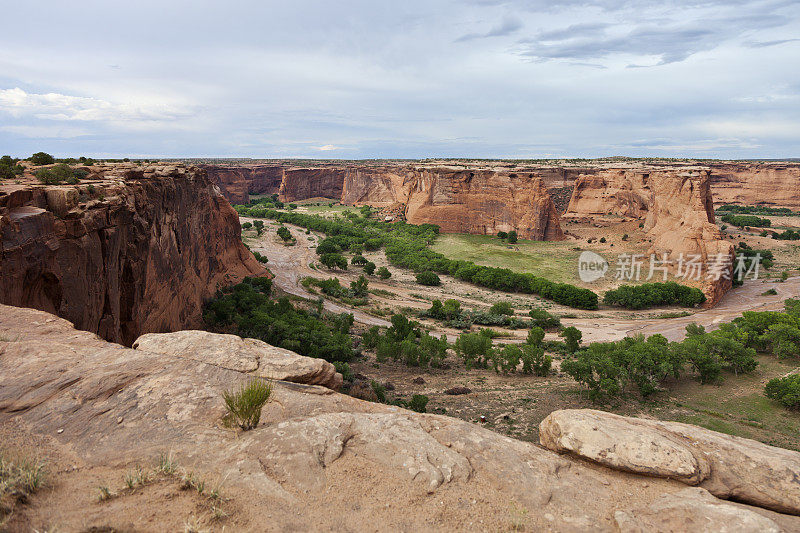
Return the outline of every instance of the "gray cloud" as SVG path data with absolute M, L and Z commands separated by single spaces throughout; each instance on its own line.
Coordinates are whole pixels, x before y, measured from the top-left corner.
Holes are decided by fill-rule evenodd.
M 468 156 L 478 157 L 599 156 L 611 154 L 722 157 L 783 157 L 800 154 L 800 70 L 789 68 L 800 60 L 800 4 L 792 0 L 630 0 L 626 1 L 458 0 L 389 2 L 304 0 L 301 4 L 241 0 L 232 6 L 209 0 L 194 0 L 190 11 L 183 2 L 140 0 L 134 9 L 96 0 L 52 3 L 44 11 L 38 3 L 15 2 L 7 11 L 9 20 L 37 20 L 35 40 L 25 24 L 9 24 L 0 35 L 0 148 L 17 156 L 43 150 L 62 155 L 112 156 L 389 157 Z
M 484 33 L 469 33 L 461 36 L 454 41 L 457 42 L 461 42 L 484 38 L 499 37 L 510 35 L 519 31 L 523 26 L 522 21 L 515 17 L 507 16 L 506 15 L 500 23 Z

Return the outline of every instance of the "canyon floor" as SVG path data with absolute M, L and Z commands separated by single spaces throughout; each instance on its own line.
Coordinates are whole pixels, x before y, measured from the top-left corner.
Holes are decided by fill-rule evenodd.
M 574 325 L 583 332 L 583 342 L 616 340 L 636 333 L 665 335 L 670 341 L 683 338 L 687 324 L 696 323 L 711 329 L 740 315 L 745 310 L 781 310 L 785 299 L 800 295 L 800 276 L 794 275 L 781 283 L 775 274 L 799 264 L 797 245 L 736 231 L 730 238 L 775 251 L 776 265 L 765 278 L 745 281 L 744 285 L 729 292 L 717 306 L 709 310 L 669 308 L 635 312 L 602 306 L 598 311 L 577 311 L 528 295 L 497 293 L 444 276 L 440 287 L 423 287 L 415 283 L 414 273 L 390 266 L 382 251 L 363 254 L 373 263 L 390 268 L 393 277 L 385 281 L 370 276 L 369 304 L 354 308 L 339 301 L 325 300 L 325 308 L 332 312 L 353 312 L 357 330 L 373 325 L 390 326 L 388 319 L 394 312 L 411 316 L 430 307 L 432 299 L 458 299 L 464 308 L 485 309 L 499 300 L 511 302 L 521 318 L 532 305 L 560 316 L 564 325 Z M 546 378 L 498 374 L 491 370 L 465 370 L 451 353 L 451 368 L 422 370 L 393 362 L 378 363 L 370 352 L 351 365 L 356 372 L 383 383 L 391 383 L 398 398 L 424 393 L 431 399 L 427 409 L 473 422 L 482 421 L 496 431 L 523 440 L 538 441 L 538 423 L 554 409 L 595 407 L 571 378 L 558 371 L 559 355 L 553 354 L 556 371 Z M 797 436 L 800 432 L 800 415 L 777 406 L 762 396 L 765 382 L 794 370 L 797 362 L 760 356 L 758 370 L 753 374 L 725 381 L 721 386 L 702 385 L 688 378 L 670 384 L 670 392 L 657 394 L 650 401 L 622 400 L 600 407 L 619 413 L 686 422 L 783 447 L 798 449 Z M 578 237 L 556 243 L 521 242 L 513 248 L 490 236 L 442 235 L 433 248 L 450 256 L 495 266 L 510 266 L 544 275 L 558 270 L 567 282 L 575 282 L 578 248 L 592 250 L 610 257 L 616 248 L 638 253 L 643 248 L 636 223 L 607 221 L 602 229 L 593 224 L 570 224 L 569 231 Z M 289 225 L 298 244 L 288 247 L 274 234 L 278 224 L 268 221 L 263 235 L 259 237 L 251 229 L 242 236 L 249 246 L 270 258 L 268 265 L 275 274 L 274 286 L 297 299 L 317 299 L 322 295 L 310 292 L 300 283 L 305 276 L 320 278 L 338 277 L 345 287 L 363 272 L 353 267 L 346 271 L 330 271 L 319 265 L 314 247 L 324 237 Z M 443 327 L 435 321 L 416 318 L 435 335 L 446 334 L 452 343 L 461 331 Z M 521 342 L 528 331 L 494 328 L 502 334 L 495 343 Z M 447 395 L 444 390 L 463 385 L 473 392 L 463 395 Z M 329 209 L 315 205 L 311 205 L 315 213 L 341 213 L 341 206 Z M 588 236 L 606 235 L 607 243 L 585 243 Z M 614 282 L 605 282 L 604 288 L 614 287 Z M 556 340 L 555 333 L 548 333 L 546 338 Z M 536 255 L 538 262 L 525 259 Z M 763 294 L 773 288 L 777 294 Z

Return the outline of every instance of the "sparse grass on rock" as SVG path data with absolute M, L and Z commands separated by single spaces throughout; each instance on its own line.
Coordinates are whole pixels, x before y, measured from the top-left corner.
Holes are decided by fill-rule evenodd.
M 230 424 L 235 424 L 245 431 L 255 428 L 259 422 L 263 406 L 268 402 L 272 392 L 272 384 L 265 380 L 253 378 L 238 390 L 230 390 L 223 392 L 223 397 L 228 413 L 225 421 Z

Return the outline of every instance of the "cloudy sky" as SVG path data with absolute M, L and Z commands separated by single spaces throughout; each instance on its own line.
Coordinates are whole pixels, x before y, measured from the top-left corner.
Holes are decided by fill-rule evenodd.
M 619 1 L 541 0 L 443 0 L 205 1 L 28 0 L 3 2 L 5 26 L 0 34 L 0 152 L 23 156 L 42 149 L 58 155 L 361 158 L 483 157 L 492 158 L 590 157 L 613 155 L 742 158 L 800 157 L 800 3 L 796 0 L 623 0 Z

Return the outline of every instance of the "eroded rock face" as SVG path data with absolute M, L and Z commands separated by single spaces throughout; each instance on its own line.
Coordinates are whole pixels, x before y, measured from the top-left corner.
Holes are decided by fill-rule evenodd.
M 224 474 L 226 491 L 237 491 L 237 516 L 249 519 L 253 530 L 290 528 L 300 523 L 313 525 L 312 529 L 330 529 L 334 524 L 319 517 L 335 517 L 335 528 L 356 530 L 373 529 L 375 519 L 392 529 L 429 530 L 501 530 L 523 527 L 527 530 L 584 531 L 616 531 L 622 523 L 647 524 L 649 507 L 686 486 L 673 480 L 632 476 L 605 469 L 590 468 L 579 461 L 460 420 L 358 400 L 323 387 L 276 381 L 272 400 L 263 410 L 260 425 L 252 431 L 235 433 L 219 424 L 225 411 L 220 394 L 250 379 L 253 363 L 229 335 L 205 340 L 215 348 L 196 358 L 149 352 L 140 344 L 136 351 L 109 343 L 88 332 L 77 331 L 66 321 L 40 311 L 0 305 L 0 424 L 12 422 L 59 445 L 80 468 L 147 463 L 169 449 L 178 465 L 189 465 L 198 472 Z M 690 523 L 697 514 L 696 507 L 671 505 L 672 524 Z M 788 530 L 800 527 L 800 518 L 758 510 Z M 745 531 L 756 531 L 767 523 L 748 516 Z M 168 335 L 156 338 L 161 351 L 181 351 L 167 346 Z M 228 354 L 223 348 L 228 341 L 234 342 Z M 706 498 L 704 505 L 719 505 Z
M 406 219 L 413 224 L 429 223 L 439 225 L 442 231 L 479 234 L 495 234 L 500 231 L 516 231 L 521 238 L 537 240 L 560 240 L 564 238 L 559 221 L 559 216 L 541 178 L 534 174 L 501 173 L 493 171 L 472 171 L 424 170 L 412 182 L 406 212 Z
M 652 238 L 652 252 L 666 255 L 674 261 L 682 254 L 686 257 L 697 256 L 704 267 L 700 272 L 700 280 L 707 299 L 706 307 L 714 306 L 732 286 L 733 267 L 735 258 L 734 245 L 725 239 L 716 224 L 708 170 L 701 170 L 670 173 L 651 180 L 652 199 L 649 205 L 644 228 Z M 727 273 L 717 277 L 712 271 L 714 265 L 729 265 Z
M 340 168 L 293 168 L 284 170 L 284 177 L 280 187 L 279 195 L 282 201 L 289 202 L 313 198 L 324 198 L 341 199 L 344 185 L 344 179 L 348 169 Z
M 773 447 L 748 439 L 726 435 L 686 424 L 629 418 L 596 410 L 563 410 L 552 413 L 540 423 L 540 440 L 543 446 L 555 451 L 570 453 L 618 469 L 643 474 L 676 479 L 690 485 L 699 485 L 718 497 L 747 503 L 800 516 L 800 453 Z
M 249 201 L 250 195 L 275 194 L 279 193 L 284 175 L 284 168 L 279 165 L 200 165 L 207 173 L 210 180 L 218 186 L 225 197 L 232 205 L 245 204 Z
M 711 164 L 711 187 L 716 204 L 762 205 L 772 207 L 786 207 L 796 210 L 800 209 L 800 164 L 763 162 L 755 163 L 731 162 Z
M 443 232 L 458 232 L 478 234 L 495 234 L 500 231 L 517 231 L 520 238 L 539 240 L 559 240 L 564 238 L 559 222 L 559 217 L 544 181 L 534 172 L 512 172 L 489 170 L 460 170 L 449 168 L 432 168 L 392 165 L 371 167 L 357 166 L 348 167 L 286 168 L 279 189 L 280 200 L 288 202 L 320 197 L 336 199 L 347 205 L 369 205 L 381 208 L 396 206 L 403 212 L 392 219 L 401 218 L 415 224 L 429 223 L 439 225 Z M 230 171 L 228 167 L 219 167 L 214 173 L 223 189 L 233 188 L 225 182 Z M 563 173 L 555 173 L 551 178 L 560 185 L 564 180 Z M 243 169 L 241 173 L 245 181 L 252 180 Z M 244 185 L 238 184 L 235 189 L 243 191 Z M 239 194 L 232 192 L 237 201 L 241 199 Z
M 682 254 L 685 261 L 695 256 L 701 267 L 697 274 L 684 282 L 701 286 L 707 299 L 706 306 L 711 308 L 732 286 L 732 266 L 734 262 L 734 245 L 726 240 L 715 223 L 714 206 L 708 168 L 682 167 L 667 169 L 629 169 L 605 170 L 589 175 L 582 175 L 577 179 L 565 217 L 580 218 L 594 218 L 611 215 L 631 220 L 638 219 L 643 220 L 645 229 L 652 243 L 650 252 L 674 262 L 669 267 L 674 276 L 678 272 L 678 261 Z M 717 276 L 712 272 L 714 264 L 727 265 L 727 275 Z
M 338 373 L 332 364 L 324 360 L 302 356 L 288 350 L 272 346 L 258 339 L 244 339 L 234 335 L 212 333 L 196 330 L 187 330 L 171 333 L 152 333 L 141 336 L 133 344 L 133 349 L 184 358 L 219 366 L 224 368 L 271 379 L 311 385 L 320 385 L 337 391 L 342 386 L 342 375 Z
M 179 166 L 128 166 L 97 167 L 90 179 L 73 186 L 25 185 L 0 189 L 0 224 L 0 302 L 42 309 L 68 319 L 79 328 L 97 333 L 107 339 L 128 344 L 144 332 L 162 332 L 200 325 L 203 301 L 219 288 L 239 281 L 246 276 L 266 273 L 241 242 L 238 215 L 201 170 Z
M 608 170 L 592 174 L 582 174 L 577 177 L 565 216 L 570 217 L 590 217 L 614 215 L 629 219 L 643 218 L 647 213 L 651 198 L 649 183 L 650 179 L 650 171 L 629 170 L 621 169 L 619 170 Z

